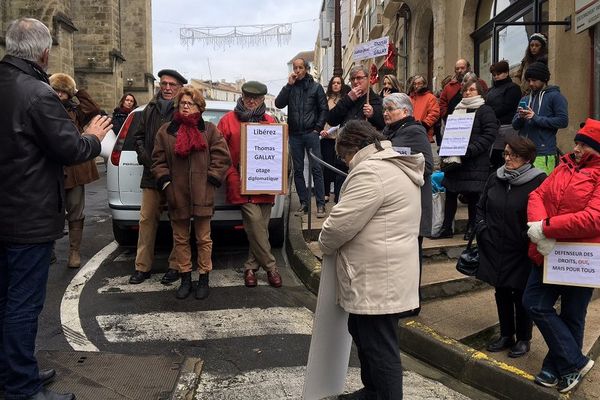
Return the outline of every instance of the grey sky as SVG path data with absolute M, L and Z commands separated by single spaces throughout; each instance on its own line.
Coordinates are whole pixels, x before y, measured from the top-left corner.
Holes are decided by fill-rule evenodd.
M 261 81 L 268 85 L 269 92 L 276 95 L 287 79 L 288 74 L 286 62 L 299 52 L 314 49 L 318 28 L 318 20 L 322 0 L 291 1 L 287 0 L 258 0 L 254 1 L 236 0 L 219 0 L 212 2 L 197 0 L 152 0 L 153 58 L 154 75 L 162 68 L 175 68 L 187 78 L 210 79 L 208 59 L 213 80 L 225 79 L 230 82 L 242 78 Z M 297 21 L 306 21 L 292 24 L 292 36 L 289 44 L 278 47 L 276 42 L 258 47 L 239 47 L 234 45 L 225 49 L 196 43 L 188 48 L 180 42 L 179 27 L 206 26 L 222 26 L 260 24 L 288 23 Z

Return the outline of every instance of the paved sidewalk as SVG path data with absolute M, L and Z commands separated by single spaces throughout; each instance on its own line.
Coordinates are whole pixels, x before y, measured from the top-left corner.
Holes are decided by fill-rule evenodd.
M 451 239 L 432 241 L 425 238 L 424 245 L 425 260 L 423 269 L 422 290 L 426 301 L 418 317 L 404 320 L 400 323 L 399 332 L 402 351 L 420 359 L 469 385 L 502 399 L 600 399 L 600 308 L 600 299 L 595 300 L 589 305 L 584 342 L 584 352 L 597 361 L 597 365 L 577 388 L 568 395 L 561 395 L 554 389 L 543 388 L 533 383 L 533 376 L 538 372 L 547 349 L 542 337 L 535 327 L 531 351 L 523 358 L 511 359 L 504 353 L 488 353 L 484 351 L 486 342 L 499 332 L 493 288 L 471 278 L 457 275 L 455 269 L 456 259 L 466 244 L 462 239 L 462 233 Z M 288 226 L 287 251 L 292 267 L 308 288 L 317 294 L 320 272 L 320 251 L 316 242 L 323 219 L 311 218 L 311 231 L 308 231 L 307 215 L 300 217 L 290 214 Z M 459 211 L 457 232 L 463 222 Z M 291 210 L 298 209 L 292 196 Z M 328 211 L 332 205 L 328 203 Z

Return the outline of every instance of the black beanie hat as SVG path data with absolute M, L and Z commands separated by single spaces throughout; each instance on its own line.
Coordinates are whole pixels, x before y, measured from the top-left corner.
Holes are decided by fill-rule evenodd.
M 527 69 L 525 73 L 525 79 L 536 79 L 547 83 L 550 78 L 550 72 L 547 65 L 542 62 L 533 62 Z

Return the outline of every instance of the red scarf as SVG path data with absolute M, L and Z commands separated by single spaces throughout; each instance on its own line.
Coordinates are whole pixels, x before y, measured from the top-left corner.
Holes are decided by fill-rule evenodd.
M 129 114 L 132 110 L 131 108 L 127 108 L 123 106 L 119 107 L 119 109 L 120 113 Z
M 174 151 L 177 156 L 184 158 L 188 156 L 193 151 L 199 151 L 207 148 L 207 144 L 202 133 L 197 126 L 201 116 L 200 112 L 185 116 L 176 111 L 172 120 L 180 124 L 177 133 L 175 147 Z

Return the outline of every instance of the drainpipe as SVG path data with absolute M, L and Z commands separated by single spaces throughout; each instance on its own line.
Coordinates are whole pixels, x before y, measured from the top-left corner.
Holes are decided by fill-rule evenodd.
M 593 87 L 593 118 L 599 120 L 600 120 L 600 22 L 594 26 L 593 45 Z

